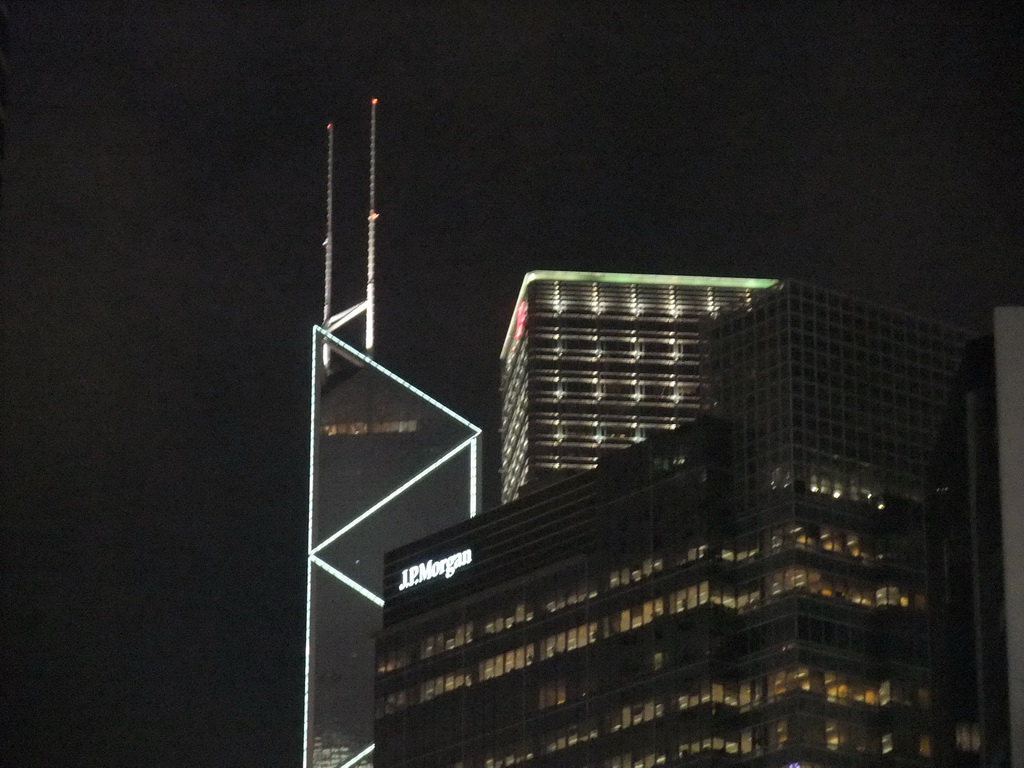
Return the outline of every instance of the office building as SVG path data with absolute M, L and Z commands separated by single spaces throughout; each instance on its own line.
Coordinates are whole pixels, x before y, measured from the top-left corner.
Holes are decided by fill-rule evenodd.
M 934 455 L 926 508 L 929 554 L 929 600 L 932 607 L 931 641 L 934 698 L 933 721 L 937 761 L 944 766 L 1024 766 L 1024 618 L 1024 437 L 1024 308 L 998 308 L 993 335 L 969 343 Z
M 307 623 L 304 764 L 308 768 L 327 768 L 370 763 L 372 749 L 373 673 L 373 637 L 381 625 L 383 555 L 387 550 L 446 527 L 475 514 L 478 502 L 477 451 L 479 429 L 340 339 L 318 327 L 313 332 L 309 530 L 307 560 Z
M 395 550 L 385 562 L 385 624 L 377 644 L 376 724 L 378 768 L 503 768 L 514 764 L 639 768 L 688 762 L 770 766 L 930 765 L 932 761 L 927 597 L 922 510 L 924 469 L 961 351 L 961 334 L 935 323 L 791 280 L 761 288 L 737 306 L 705 316 L 699 332 L 698 412 L 629 449 L 604 453 L 594 470 L 577 472 L 468 522 Z
M 480 429 L 372 359 L 375 343 L 375 187 L 377 98 L 372 98 L 370 114 L 370 158 L 366 297 L 337 313 L 332 310 L 334 124 L 327 125 L 327 197 L 324 248 L 325 267 L 323 325 L 313 328 L 310 430 L 310 482 L 308 520 L 303 768 L 364 768 L 371 764 L 373 749 L 373 639 L 381 625 L 384 552 L 475 515 L 479 505 L 478 454 Z M 338 338 L 363 319 L 363 351 Z
M 746 305 L 755 293 L 776 284 L 776 280 L 546 271 L 526 274 L 502 350 L 502 501 L 514 500 L 522 488 L 530 489 L 572 472 L 593 468 L 605 452 L 630 445 L 656 431 L 692 420 L 699 409 L 700 324 L 722 311 Z

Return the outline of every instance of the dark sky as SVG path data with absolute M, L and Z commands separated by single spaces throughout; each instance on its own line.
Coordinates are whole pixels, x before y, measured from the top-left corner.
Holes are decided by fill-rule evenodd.
M 23 766 L 295 766 L 299 762 L 307 473 L 309 328 L 321 314 L 325 123 L 337 126 L 336 295 L 355 302 L 364 267 L 369 98 L 379 96 L 378 359 L 487 430 L 487 502 L 497 500 L 498 352 L 523 273 L 548 268 L 776 277 L 795 276 L 985 332 L 993 305 L 1023 302 L 1021 29 L 1008 4 L 964 11 L 959 3 L 679 2 L 662 4 L 455 3 L 16 1 L 12 3 L 11 95 L 3 212 L 3 513 L 5 729 Z

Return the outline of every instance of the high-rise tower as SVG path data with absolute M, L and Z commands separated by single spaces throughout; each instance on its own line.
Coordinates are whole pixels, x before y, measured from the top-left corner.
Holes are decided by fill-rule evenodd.
M 324 324 L 313 328 L 312 345 L 308 532 L 304 742 L 303 768 L 340 768 L 370 764 L 373 747 L 372 725 L 373 639 L 381 624 L 383 555 L 386 551 L 475 515 L 478 508 L 478 428 L 371 358 L 372 333 L 373 242 L 375 211 L 370 203 L 367 298 L 341 313 L 331 313 L 331 276 L 333 260 L 332 205 L 333 128 L 328 126 L 328 206 L 325 251 L 326 272 Z M 365 313 L 367 322 L 364 351 L 332 334 Z
M 316 326 L 313 335 L 309 533 L 307 562 L 308 588 L 306 687 L 306 767 L 311 768 L 339 768 L 368 755 L 372 747 L 373 638 L 381 622 L 383 555 L 387 550 L 475 515 L 478 503 L 477 466 L 478 428 L 349 345 Z
M 693 420 L 698 411 L 700 355 L 698 343 L 701 324 L 721 312 L 747 305 L 755 293 L 776 284 L 774 280 L 733 278 L 546 271 L 526 274 L 502 350 L 502 501 L 513 500 L 524 486 L 535 486 L 564 474 L 592 468 L 603 453 L 630 445 L 655 431 Z
M 656 432 L 641 444 L 602 455 L 595 470 L 577 472 L 473 520 L 394 551 L 385 564 L 385 624 L 377 644 L 377 725 L 381 768 L 505 768 L 518 765 L 641 768 L 692 763 L 763 768 L 896 765 L 923 768 L 933 765 L 923 498 L 925 466 L 962 348 L 962 333 L 937 323 L 794 281 L 782 281 L 752 293 L 750 300 L 708 315 L 699 330 L 699 396 L 675 429 Z M 451 562 L 456 566 L 424 580 L 412 575 Z

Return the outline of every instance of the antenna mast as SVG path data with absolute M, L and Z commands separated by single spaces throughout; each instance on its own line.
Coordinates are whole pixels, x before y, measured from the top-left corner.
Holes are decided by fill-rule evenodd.
M 378 99 L 373 97 L 371 104 L 370 157 L 369 190 L 368 243 L 367 283 L 366 304 L 366 325 L 365 348 L 367 354 L 372 355 L 374 344 L 374 300 L 375 258 L 375 221 L 378 215 L 375 209 L 376 129 L 376 114 Z
M 325 260 L 324 314 L 323 319 L 325 327 L 331 317 L 331 306 L 333 247 L 333 165 L 334 141 L 333 124 L 329 122 L 327 126 L 328 142 L 327 175 L 326 232 L 324 243 Z

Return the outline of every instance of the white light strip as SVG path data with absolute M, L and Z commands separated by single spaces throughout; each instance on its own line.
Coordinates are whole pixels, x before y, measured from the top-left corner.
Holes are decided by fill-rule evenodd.
M 364 300 L 355 305 L 332 316 L 325 322 L 325 327 L 332 331 L 346 324 L 367 309 L 368 302 Z
M 308 766 L 308 756 L 310 736 L 310 695 L 311 649 L 312 603 L 312 561 L 307 559 L 306 621 L 305 636 L 304 689 L 304 709 L 303 722 L 304 726 L 303 743 L 303 767 Z
M 311 555 L 322 550 L 399 495 L 453 457 L 468 446 L 473 444 L 477 438 L 473 436 L 464 441 L 443 456 L 415 475 L 322 542 L 311 550 Z
M 312 571 L 311 564 L 307 562 L 306 616 L 304 673 L 303 760 L 303 768 L 309 766 L 310 728 L 310 686 L 311 652 L 312 598 Z M 313 542 L 314 457 L 316 430 L 316 405 L 318 365 L 317 361 L 318 339 L 315 326 L 312 333 L 311 398 L 310 423 L 309 474 L 308 510 L 307 552 L 311 551 Z
M 366 355 L 334 336 L 327 330 L 318 326 L 314 330 L 323 334 L 325 338 L 335 344 L 348 353 L 405 387 L 470 429 L 476 434 L 481 434 L 481 429 L 414 386 L 402 379 L 392 372 L 378 364 Z
M 314 501 L 315 485 L 315 468 L 316 417 L 317 403 L 318 374 L 317 351 L 318 347 L 317 330 L 314 325 L 312 340 L 311 386 L 310 405 L 309 472 L 308 507 L 308 522 L 307 551 L 311 553 L 313 542 Z
M 366 598 L 380 607 L 384 607 L 384 600 L 350 578 L 329 564 L 314 555 L 310 555 L 310 561 L 317 564 L 326 571 Z
M 478 438 L 475 436 L 470 444 L 469 455 L 469 470 L 470 474 L 469 485 L 469 517 L 475 517 L 478 511 L 478 482 L 477 477 L 478 467 Z
M 337 768 L 351 768 L 356 763 L 368 755 L 374 748 L 374 744 L 370 744 L 369 746 L 345 763 Z

